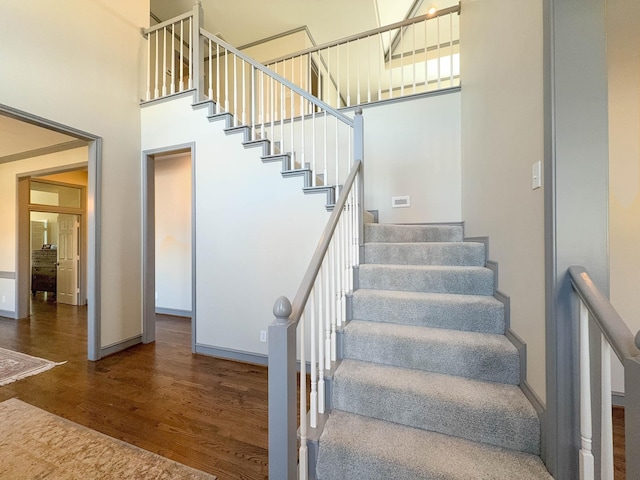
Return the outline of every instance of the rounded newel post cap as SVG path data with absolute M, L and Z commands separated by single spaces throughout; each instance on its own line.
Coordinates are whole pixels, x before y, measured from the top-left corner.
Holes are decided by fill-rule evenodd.
M 363 114 L 363 110 L 360 106 L 355 109 L 355 114 L 357 115 L 361 115 Z
M 639 330 L 635 337 L 635 343 L 637 348 L 640 349 L 640 332 Z
M 275 302 L 273 309 L 273 313 L 276 319 L 284 321 L 288 319 L 292 312 L 292 308 L 291 304 L 289 300 L 286 296 L 280 296 Z

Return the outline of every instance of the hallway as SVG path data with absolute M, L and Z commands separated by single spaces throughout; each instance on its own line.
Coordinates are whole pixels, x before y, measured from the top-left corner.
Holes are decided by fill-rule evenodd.
M 35 300 L 32 306 L 33 315 L 30 320 L 17 321 L 0 317 L 0 346 L 66 364 L 43 373 L 0 388 L 0 402 L 14 397 L 65 418 L 184 464 L 216 475 L 221 479 L 267 479 L 267 368 L 190 354 L 191 324 L 183 318 L 158 315 L 157 320 L 157 343 L 137 346 L 94 363 L 86 361 L 86 308 Z

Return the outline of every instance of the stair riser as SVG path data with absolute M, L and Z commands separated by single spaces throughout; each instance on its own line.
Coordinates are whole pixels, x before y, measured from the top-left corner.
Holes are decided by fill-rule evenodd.
M 368 335 L 360 333 L 352 334 L 347 327 L 344 331 L 344 358 L 365 361 L 452 375 L 480 380 L 511 384 L 519 384 L 519 357 L 515 348 L 509 353 L 487 349 L 474 351 L 463 345 L 445 344 L 385 336 Z
M 437 225 L 439 226 L 427 225 L 395 225 L 373 224 L 365 224 L 365 242 L 390 242 L 394 243 L 417 242 L 463 242 L 463 232 L 461 226 Z
M 499 303 L 489 304 L 460 304 L 432 301 L 432 302 L 410 299 L 399 299 L 386 297 L 382 295 L 362 297 L 355 294 L 352 298 L 352 318 L 367 321 L 381 321 L 392 323 L 459 330 L 495 334 L 503 334 L 505 330 L 504 311 L 504 306 Z
M 500 410 L 482 409 L 482 405 L 466 405 L 454 402 L 447 398 L 429 397 L 416 392 L 396 390 L 366 383 L 353 378 L 342 378 L 337 375 L 334 381 L 333 408 L 361 415 L 412 427 L 445 434 L 537 455 L 539 454 L 539 422 L 535 415 L 515 415 L 508 411 Z
M 374 264 L 419 265 L 485 266 L 485 253 L 483 244 L 461 243 L 424 243 L 404 244 L 382 243 L 367 243 L 365 247 L 365 263 Z
M 444 268 L 427 270 L 411 268 L 402 268 L 394 266 L 372 265 L 361 265 L 359 269 L 358 288 L 384 290 L 393 290 L 421 292 L 443 293 L 492 296 L 494 292 L 494 285 L 493 274 L 490 270 L 482 268 L 475 268 L 465 272 L 453 269 Z

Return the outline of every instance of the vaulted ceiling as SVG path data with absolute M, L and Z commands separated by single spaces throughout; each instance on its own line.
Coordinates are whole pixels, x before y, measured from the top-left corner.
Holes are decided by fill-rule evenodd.
M 459 0 L 253 0 L 202 0 L 204 15 L 204 28 L 213 34 L 221 34 L 232 45 L 239 47 L 306 25 L 317 43 L 321 44 L 405 19 L 412 12 L 422 14 L 432 7 L 439 9 L 457 4 Z M 193 0 L 151 0 L 151 12 L 163 21 L 191 10 L 194 4 Z

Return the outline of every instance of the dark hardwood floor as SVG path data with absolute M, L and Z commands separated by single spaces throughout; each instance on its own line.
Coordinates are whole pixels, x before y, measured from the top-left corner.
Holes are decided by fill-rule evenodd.
M 189 319 L 158 315 L 156 344 L 137 346 L 94 363 L 86 360 L 86 308 L 60 305 L 45 301 L 39 293 L 32 305 L 33 313 L 31 319 L 18 321 L 0 318 L 0 346 L 66 364 L 0 388 L 0 401 L 14 397 L 55 414 L 176 461 L 216 475 L 221 479 L 268 479 L 267 448 L 267 368 L 191 354 L 190 347 L 191 328 Z
M 29 320 L 17 321 L 0 317 L 0 346 L 66 364 L 0 388 L 0 402 L 15 397 L 45 410 L 147 450 L 218 476 L 220 480 L 231 479 L 268 479 L 267 394 L 267 368 L 191 354 L 190 347 L 191 325 L 188 319 L 159 315 L 157 322 L 157 340 L 155 344 L 137 346 L 96 362 L 86 361 L 86 308 L 57 305 L 38 294 L 32 306 L 33 314 Z M 625 480 L 624 449 L 624 410 L 616 407 L 614 411 L 615 480 Z

